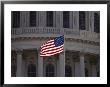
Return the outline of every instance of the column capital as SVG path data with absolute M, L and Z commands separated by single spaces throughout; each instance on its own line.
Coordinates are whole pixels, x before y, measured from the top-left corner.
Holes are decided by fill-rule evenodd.
M 84 50 L 81 50 L 79 53 L 80 56 L 84 56 L 85 54 Z
M 18 54 L 22 54 L 23 53 L 23 49 L 16 49 L 16 53 Z
M 36 49 L 38 50 L 36 51 L 40 52 L 41 48 L 40 47 Z

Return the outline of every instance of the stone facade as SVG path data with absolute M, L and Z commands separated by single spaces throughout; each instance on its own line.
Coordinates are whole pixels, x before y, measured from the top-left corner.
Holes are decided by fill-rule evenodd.
M 61 77 L 69 76 L 76 77 L 84 77 L 86 76 L 91 77 L 95 77 L 100 76 L 100 33 L 98 33 L 94 32 L 94 13 L 96 13 L 100 15 L 99 12 L 91 11 L 89 11 L 85 12 L 85 23 L 86 27 L 84 30 L 80 30 L 79 27 L 79 12 L 77 11 L 70 11 L 69 14 L 69 28 L 64 28 L 63 25 L 63 12 L 61 11 L 54 11 L 53 14 L 53 27 L 49 27 L 46 25 L 47 19 L 46 12 L 44 11 L 41 12 L 39 11 L 36 12 L 36 26 L 32 27 L 30 27 L 30 12 L 26 11 L 22 11 L 21 13 L 20 11 L 20 27 L 14 28 L 12 26 L 11 34 L 12 32 L 11 41 L 11 48 L 12 58 L 11 56 L 12 62 L 11 61 L 12 67 L 12 73 L 11 71 L 12 76 L 21 77 L 35 76 L 38 77 L 52 76 Z M 43 58 L 40 57 L 40 47 L 44 42 L 57 36 L 63 35 L 64 33 L 65 41 L 64 45 L 65 49 L 64 52 L 60 54 L 54 56 Z M 13 23 L 13 14 L 12 16 L 12 25 Z

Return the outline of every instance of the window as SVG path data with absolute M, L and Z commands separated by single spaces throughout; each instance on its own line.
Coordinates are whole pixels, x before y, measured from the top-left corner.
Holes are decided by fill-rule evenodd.
M 85 12 L 83 11 L 79 11 L 79 29 L 81 30 L 85 30 Z
M 99 13 L 94 13 L 94 32 L 99 33 L 100 31 L 100 18 L 98 14 Z
M 36 77 L 36 66 L 33 64 L 29 64 L 28 67 L 28 77 Z
M 53 12 L 51 11 L 47 11 L 47 18 L 46 16 L 47 20 L 47 27 L 53 27 Z
M 69 11 L 63 11 L 63 27 L 65 28 L 69 28 Z
M 71 66 L 67 65 L 65 67 L 65 77 L 72 77 L 72 70 Z
M 12 21 L 13 19 L 12 23 L 12 27 L 15 28 L 19 28 L 20 26 L 20 12 L 18 11 L 13 11 L 12 14 Z
M 55 75 L 55 69 L 53 64 L 48 64 L 46 67 L 46 77 L 54 77 Z
M 36 12 L 34 11 L 30 11 L 30 27 L 32 27 L 36 26 Z

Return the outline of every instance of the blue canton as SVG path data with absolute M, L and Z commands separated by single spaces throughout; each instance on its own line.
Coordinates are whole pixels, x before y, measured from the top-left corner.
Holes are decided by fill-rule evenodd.
M 54 39 L 54 43 L 56 47 L 60 46 L 64 44 L 64 36 L 59 36 L 61 37 L 57 37 Z

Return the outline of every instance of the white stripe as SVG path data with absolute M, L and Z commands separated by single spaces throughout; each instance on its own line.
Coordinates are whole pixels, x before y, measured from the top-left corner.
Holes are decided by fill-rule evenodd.
M 41 46 L 42 49 L 44 46 L 55 44 L 54 43 L 54 42 L 50 42 L 52 43 L 46 43 Z
M 54 50 L 59 48 L 63 48 L 63 45 L 60 46 L 51 48 L 48 47 L 48 48 L 44 50 L 42 48 L 42 52 L 50 50 Z
M 54 40 L 50 40 L 45 43 L 54 42 Z
M 50 40 L 46 42 L 42 45 L 48 44 L 46 43 L 54 42 L 54 40 Z
M 51 53 L 58 51 L 63 50 L 63 46 L 62 48 L 60 48 L 56 50 L 45 52 L 43 53 L 42 51 L 41 54 L 51 54 L 49 53 L 53 54 Z
M 41 50 L 50 48 L 51 47 L 55 47 L 55 45 L 49 45 L 51 46 L 42 47 Z
M 45 57 L 46 56 L 50 56 L 63 52 L 63 50 L 60 51 L 52 54 L 45 54 L 39 55 L 43 57 L 44 56 Z

